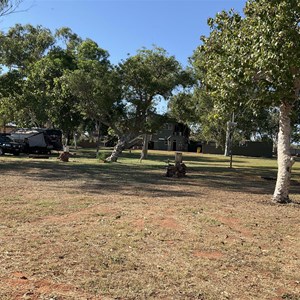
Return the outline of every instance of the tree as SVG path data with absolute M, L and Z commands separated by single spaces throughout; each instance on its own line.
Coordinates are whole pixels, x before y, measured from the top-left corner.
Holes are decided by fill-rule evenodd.
M 292 110 L 299 102 L 300 78 L 300 43 L 299 26 L 300 8 L 297 0 L 276 0 L 272 1 L 262 0 L 249 0 L 244 10 L 245 17 L 243 18 L 233 11 L 220 13 L 213 19 L 208 20 L 211 30 L 209 38 L 202 37 L 203 44 L 197 49 L 194 55 L 194 64 L 200 80 L 208 92 L 220 106 L 235 108 L 242 106 L 249 107 L 253 109 L 280 107 L 278 143 L 278 172 L 276 186 L 272 200 L 279 203 L 289 203 L 289 187 L 293 160 L 290 155 L 291 115 Z M 246 98 L 240 96 L 240 91 L 247 91 Z
M 52 127 L 60 128 L 63 132 L 66 139 L 66 144 L 68 144 L 70 139 L 71 133 L 75 131 L 80 124 L 81 120 L 81 115 L 78 109 L 78 98 L 63 88 L 60 80 L 66 71 L 77 69 L 77 65 L 75 57 L 69 52 L 63 49 L 56 48 L 52 50 L 45 56 L 30 66 L 27 73 L 27 77 L 23 85 L 23 93 L 21 97 L 23 99 L 22 106 L 27 109 L 27 116 L 31 116 L 31 120 L 29 120 L 32 125 L 34 120 L 37 126 L 41 127 L 47 124 Z
M 93 120 L 96 124 L 98 131 L 98 143 L 97 150 L 98 152 L 101 124 L 111 127 L 117 132 L 118 125 L 123 118 L 122 116 L 123 108 L 121 93 L 120 74 L 117 68 L 113 67 L 108 60 L 108 52 L 97 45 L 94 41 L 87 39 L 78 45 L 76 49 L 76 55 L 78 68 L 73 71 L 66 72 L 61 79 L 63 90 L 75 96 L 79 99 L 77 106 L 81 113 L 81 117 Z
M 5 110 L 13 113 L 14 117 L 20 117 L 24 122 L 27 117 L 26 114 L 29 111 L 26 109 L 27 101 L 24 102 L 23 92 L 29 71 L 33 64 L 40 60 L 53 45 L 54 41 L 51 31 L 40 26 L 34 27 L 30 25 L 24 25 L 16 24 L 15 26 L 9 29 L 7 33 L 0 32 L 0 64 L 8 69 L 5 73 L 1 75 L 4 83 L 5 78 L 10 78 L 11 87 L 9 89 L 5 88 L 5 85 L 1 85 L 0 91 L 5 89 L 6 101 L 2 102 L 2 108 L 5 104 Z M 13 83 L 13 79 L 16 81 Z
M 221 147 L 226 152 L 226 147 L 230 141 L 225 138 L 231 136 L 227 132 L 227 123 L 234 115 L 234 120 L 237 125 L 235 128 L 234 138 L 235 142 L 240 142 L 251 139 L 260 140 L 275 140 L 278 125 L 275 121 L 277 116 L 276 109 L 267 109 L 263 108 L 257 109 L 253 109 L 249 107 L 236 107 L 232 110 L 223 107 L 208 93 L 198 84 L 192 88 L 175 95 L 171 98 L 168 106 L 170 114 L 178 121 L 188 125 L 192 128 L 193 138 L 198 140 L 215 142 L 216 147 Z
M 118 129 L 123 120 L 123 105 L 121 101 L 121 89 L 120 78 L 117 70 L 112 67 L 97 65 L 93 64 L 93 68 L 91 65 L 88 71 L 80 69 L 68 73 L 62 78 L 64 89 L 68 91 L 79 99 L 78 107 L 81 112 L 81 116 L 86 119 L 90 119 L 94 121 L 98 129 L 98 141 L 97 152 L 99 147 L 99 143 L 101 123 L 113 129 L 118 133 Z
M 25 25 L 17 24 L 15 26 L 10 28 L 6 34 L 2 32 L 0 34 L 0 38 L 1 42 L 0 47 L 0 61 L 2 65 L 4 65 L 11 70 L 12 69 L 18 69 L 21 73 L 21 71 L 25 72 L 30 65 L 43 57 L 46 53 L 55 43 L 55 39 L 50 30 L 41 26 L 37 26 L 35 27 L 29 24 Z
M 170 115 L 180 122 L 188 125 L 193 128 L 193 135 L 199 140 L 210 141 L 214 141 L 217 147 L 223 147 L 225 143 L 225 133 L 226 135 L 225 125 L 230 112 L 226 111 L 222 111 L 216 106 L 214 104 L 209 94 L 199 87 L 195 86 L 192 91 L 182 92 L 172 97 L 168 106 Z
M 16 115 L 15 112 L 17 111 L 16 104 L 16 99 L 21 92 L 21 84 L 23 80 L 22 76 L 20 76 L 20 73 L 16 71 L 11 72 L 7 73 L 0 76 L 0 121 L 3 126 L 4 132 L 5 128 L 7 122 L 14 120 Z
M 172 92 L 177 88 L 190 83 L 188 73 L 184 71 L 174 56 L 169 56 L 167 52 L 163 49 L 155 46 L 153 49 L 144 49 L 138 50 L 137 54 L 129 58 L 121 64 L 122 81 L 123 89 L 123 97 L 126 101 L 129 109 L 129 118 L 132 119 L 130 131 L 131 135 L 143 134 L 144 138 L 144 144 L 140 159 L 147 157 L 149 135 L 153 130 L 149 124 L 152 124 L 151 119 L 155 118 L 155 105 L 159 101 L 163 100 L 167 101 L 172 96 Z
M 68 28 L 61 28 L 56 31 L 54 36 L 50 30 L 40 26 L 34 27 L 31 25 L 20 25 L 18 24 L 8 30 L 6 34 L 2 33 L 4 43 L 0 44 L 1 58 L 1 63 L 8 68 L 8 71 L 2 75 L 3 79 L 10 77 L 13 78 L 10 74 L 19 74 L 18 81 L 19 90 L 11 89 L 5 92 L 7 100 L 1 102 L 7 111 L 14 111 L 14 119 L 19 125 L 26 126 L 35 126 L 42 127 L 46 125 L 61 128 L 67 138 L 78 126 L 83 118 L 78 109 L 78 98 L 61 86 L 61 79 L 67 71 L 73 71 L 78 68 L 79 63 L 84 55 L 82 55 L 81 47 L 85 42 Z M 64 41 L 59 43 L 58 40 Z

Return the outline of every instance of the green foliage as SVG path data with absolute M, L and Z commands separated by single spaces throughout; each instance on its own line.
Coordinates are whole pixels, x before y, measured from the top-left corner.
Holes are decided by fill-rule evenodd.
M 53 45 L 55 41 L 53 36 L 50 30 L 40 26 L 35 27 L 29 24 L 25 25 L 17 24 L 14 27 L 10 28 L 6 34 L 2 33 L 0 35 L 1 44 L 0 45 L 0 55 L 1 63 L 11 68 L 18 68 L 24 70 L 30 66 L 33 63 L 42 58 L 48 49 Z
M 107 63 L 108 53 L 107 51 L 99 47 L 97 43 L 89 39 L 86 39 L 86 40 L 79 44 L 77 49 L 78 53 L 78 57 L 79 63 L 83 63 L 85 61 L 91 62 L 92 61 L 97 61 L 105 63 Z
M 72 94 L 78 98 L 78 109 L 80 110 L 83 117 L 102 122 L 108 126 L 113 126 L 117 121 L 122 119 L 123 110 L 122 110 L 120 77 L 117 70 L 108 66 L 104 66 L 100 63 L 91 62 L 89 65 L 89 71 L 80 69 L 66 73 L 62 79 L 62 83 L 65 90 L 67 90 Z M 85 65 L 87 67 L 87 61 Z
M 191 76 L 187 71 L 183 70 L 179 63 L 174 56 L 169 56 L 167 52 L 163 49 L 155 46 L 153 49 L 140 49 L 135 56 L 130 57 L 121 64 L 120 68 L 122 76 L 123 96 L 127 103 L 129 116 L 133 121 L 131 124 L 132 131 L 143 133 L 147 132 L 151 132 L 151 124 L 155 125 L 151 120 L 155 119 L 155 104 L 163 99 L 167 101 L 172 96 L 175 89 L 179 87 L 183 87 L 191 83 Z
M 35 27 L 28 25 L 23 26 L 18 24 L 8 30 L 7 34 L 1 33 L 2 41 L 0 48 L 0 54 L 1 64 L 9 68 L 9 71 L 1 76 L 0 80 L 2 84 L 0 90 L 1 96 L 7 98 L 1 100 L 1 112 L 10 111 L 10 120 L 15 120 L 21 126 L 45 126 L 45 124 L 61 128 L 67 134 L 76 129 L 82 121 L 82 116 L 79 98 L 74 94 L 66 84 L 66 76 L 76 70 L 81 69 L 87 72 L 94 68 L 93 63 L 100 64 L 102 74 L 107 70 L 108 60 L 108 52 L 98 47 L 96 43 L 88 39 L 84 41 L 68 28 L 59 28 L 54 35 L 47 29 L 40 26 Z M 108 86 L 103 83 L 102 89 Z M 6 82 L 11 86 L 8 88 Z
M 296 1 L 247 1 L 244 19 L 233 11 L 219 13 L 215 19 L 209 19 L 211 30 L 209 38 L 202 38 L 203 44 L 196 51 L 194 57 L 194 63 L 201 81 L 221 105 L 238 107 L 242 101 L 253 107 L 262 107 L 279 106 L 282 100 L 294 103 L 298 98 L 297 78 L 299 78 L 300 57 L 299 28 L 298 24 L 299 16 L 299 7 Z
M 59 40 L 63 42 L 67 51 L 70 52 L 74 53 L 74 52 L 78 46 L 82 41 L 82 39 L 68 27 L 62 27 L 58 29 L 57 29 L 54 36 Z
M 199 83 L 194 96 L 201 125 L 205 133 L 203 115 L 211 128 L 207 132 L 213 132 L 213 128 L 219 128 L 219 117 L 223 118 L 223 125 L 225 130 L 226 121 L 230 119 L 231 113 L 235 113 L 239 129 L 243 132 L 245 137 L 249 137 L 254 131 L 262 137 L 268 136 L 274 138 L 277 132 L 277 126 L 276 107 L 283 103 L 297 106 L 299 102 L 300 76 L 300 46 L 299 23 L 300 8 L 297 1 L 269 1 L 265 0 L 255 1 L 248 1 L 244 12 L 246 17 L 242 17 L 232 10 L 228 12 L 223 11 L 207 21 L 211 31 L 209 37 L 202 37 L 202 43 L 194 53 L 192 61 Z
M 191 92 L 187 92 L 183 91 L 184 92 L 179 92 L 179 93 L 172 96 L 168 105 L 169 112 L 171 116 L 175 118 L 178 121 L 186 124 L 191 123 L 197 122 L 198 120 L 197 111 L 197 107 L 193 98 L 193 94 Z

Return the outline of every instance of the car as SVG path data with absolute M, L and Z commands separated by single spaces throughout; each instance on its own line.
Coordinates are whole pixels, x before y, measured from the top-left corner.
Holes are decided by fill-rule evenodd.
M 16 142 L 15 142 L 7 135 L 1 134 L 0 137 L 0 155 L 4 155 L 6 153 L 10 153 L 16 156 L 18 156 L 23 150 L 23 144 Z

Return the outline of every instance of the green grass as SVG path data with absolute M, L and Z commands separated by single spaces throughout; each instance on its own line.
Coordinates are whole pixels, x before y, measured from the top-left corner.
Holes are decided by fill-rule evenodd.
M 120 157 L 117 163 L 105 163 L 96 158 L 95 149 L 79 149 L 73 157 L 66 163 L 60 162 L 57 158 L 58 155 L 53 154 L 49 159 L 30 159 L 25 156 L 16 157 L 10 156 L 2 156 L 0 160 L 2 172 L 16 171 L 23 172 L 26 176 L 35 177 L 40 180 L 53 181 L 63 178 L 70 181 L 75 180 L 84 180 L 87 176 L 90 180 L 82 185 L 82 190 L 94 190 L 95 192 L 100 188 L 106 192 L 112 191 L 115 189 L 125 190 L 126 187 L 139 186 L 150 191 L 168 184 L 168 179 L 164 177 L 168 162 L 173 163 L 175 154 L 174 152 L 162 151 L 149 151 L 149 158 L 140 162 L 140 151 L 124 151 Z M 236 156 L 233 157 L 233 168 L 229 168 L 229 158 L 222 155 L 215 155 L 191 153 L 183 152 L 183 161 L 188 166 L 187 175 L 189 179 L 202 182 L 201 184 L 214 189 L 251 192 L 257 194 L 257 193 L 272 194 L 274 189 L 275 181 L 277 174 L 277 163 L 275 158 L 259 158 Z M 300 163 L 298 158 L 293 167 L 292 178 L 292 182 L 290 193 L 297 202 L 299 199 L 300 167 Z M 102 149 L 101 151 L 105 155 L 111 149 Z M 27 174 L 28 168 L 32 168 L 31 173 Z M 166 194 L 161 188 L 161 195 Z M 190 186 L 197 183 L 191 182 Z M 99 177 L 103 180 L 98 181 Z M 263 179 L 270 178 L 270 180 Z
M 144 160 L 140 163 L 140 151 L 124 151 L 120 157 L 117 163 L 104 163 L 100 160 L 96 158 L 95 149 L 79 149 L 68 163 L 63 163 L 58 160 L 55 153 L 48 159 L 30 159 L 26 156 L 15 157 L 11 156 L 4 156 L 0 157 L 1 167 L 2 170 L 16 169 L 25 169 L 29 166 L 39 169 L 43 168 L 53 170 L 53 174 L 49 174 L 50 177 L 55 175 L 55 168 L 59 166 L 59 168 L 67 171 L 70 170 L 70 174 L 66 174 L 66 176 L 72 176 L 72 171 L 79 171 L 91 173 L 99 169 L 104 171 L 111 172 L 125 170 L 124 176 L 139 171 L 148 170 L 154 170 L 162 172 L 169 162 L 174 164 L 174 152 L 160 151 L 149 151 L 148 159 Z M 229 169 L 229 158 L 219 155 L 200 154 L 183 152 L 183 161 L 192 172 L 206 173 L 213 177 L 214 173 L 216 176 L 240 173 L 250 176 L 265 176 L 276 177 L 277 169 L 277 165 L 276 158 L 259 158 L 236 156 L 233 157 L 233 168 Z M 300 161 L 298 158 L 293 167 L 293 179 L 300 180 Z M 99 156 L 104 157 L 109 151 L 109 149 L 100 150 Z

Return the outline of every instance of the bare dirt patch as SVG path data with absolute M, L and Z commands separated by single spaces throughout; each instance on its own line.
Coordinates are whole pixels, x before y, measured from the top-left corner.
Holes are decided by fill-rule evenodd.
M 54 159 L 46 162 L 12 158 L 1 158 L 0 223 L 0 300 L 19 299 L 56 299 L 243 299 L 300 299 L 300 222 L 299 218 L 300 208 L 296 202 L 290 205 L 276 205 L 269 203 L 271 187 L 263 186 L 264 182 L 257 176 L 250 176 L 245 169 L 230 173 L 225 169 L 212 171 L 198 162 L 192 162 L 187 178 L 171 179 L 162 177 L 163 166 L 154 167 L 140 164 L 121 163 L 112 165 L 72 162 L 62 165 Z M 299 193 L 292 185 L 292 196 L 300 202 Z

